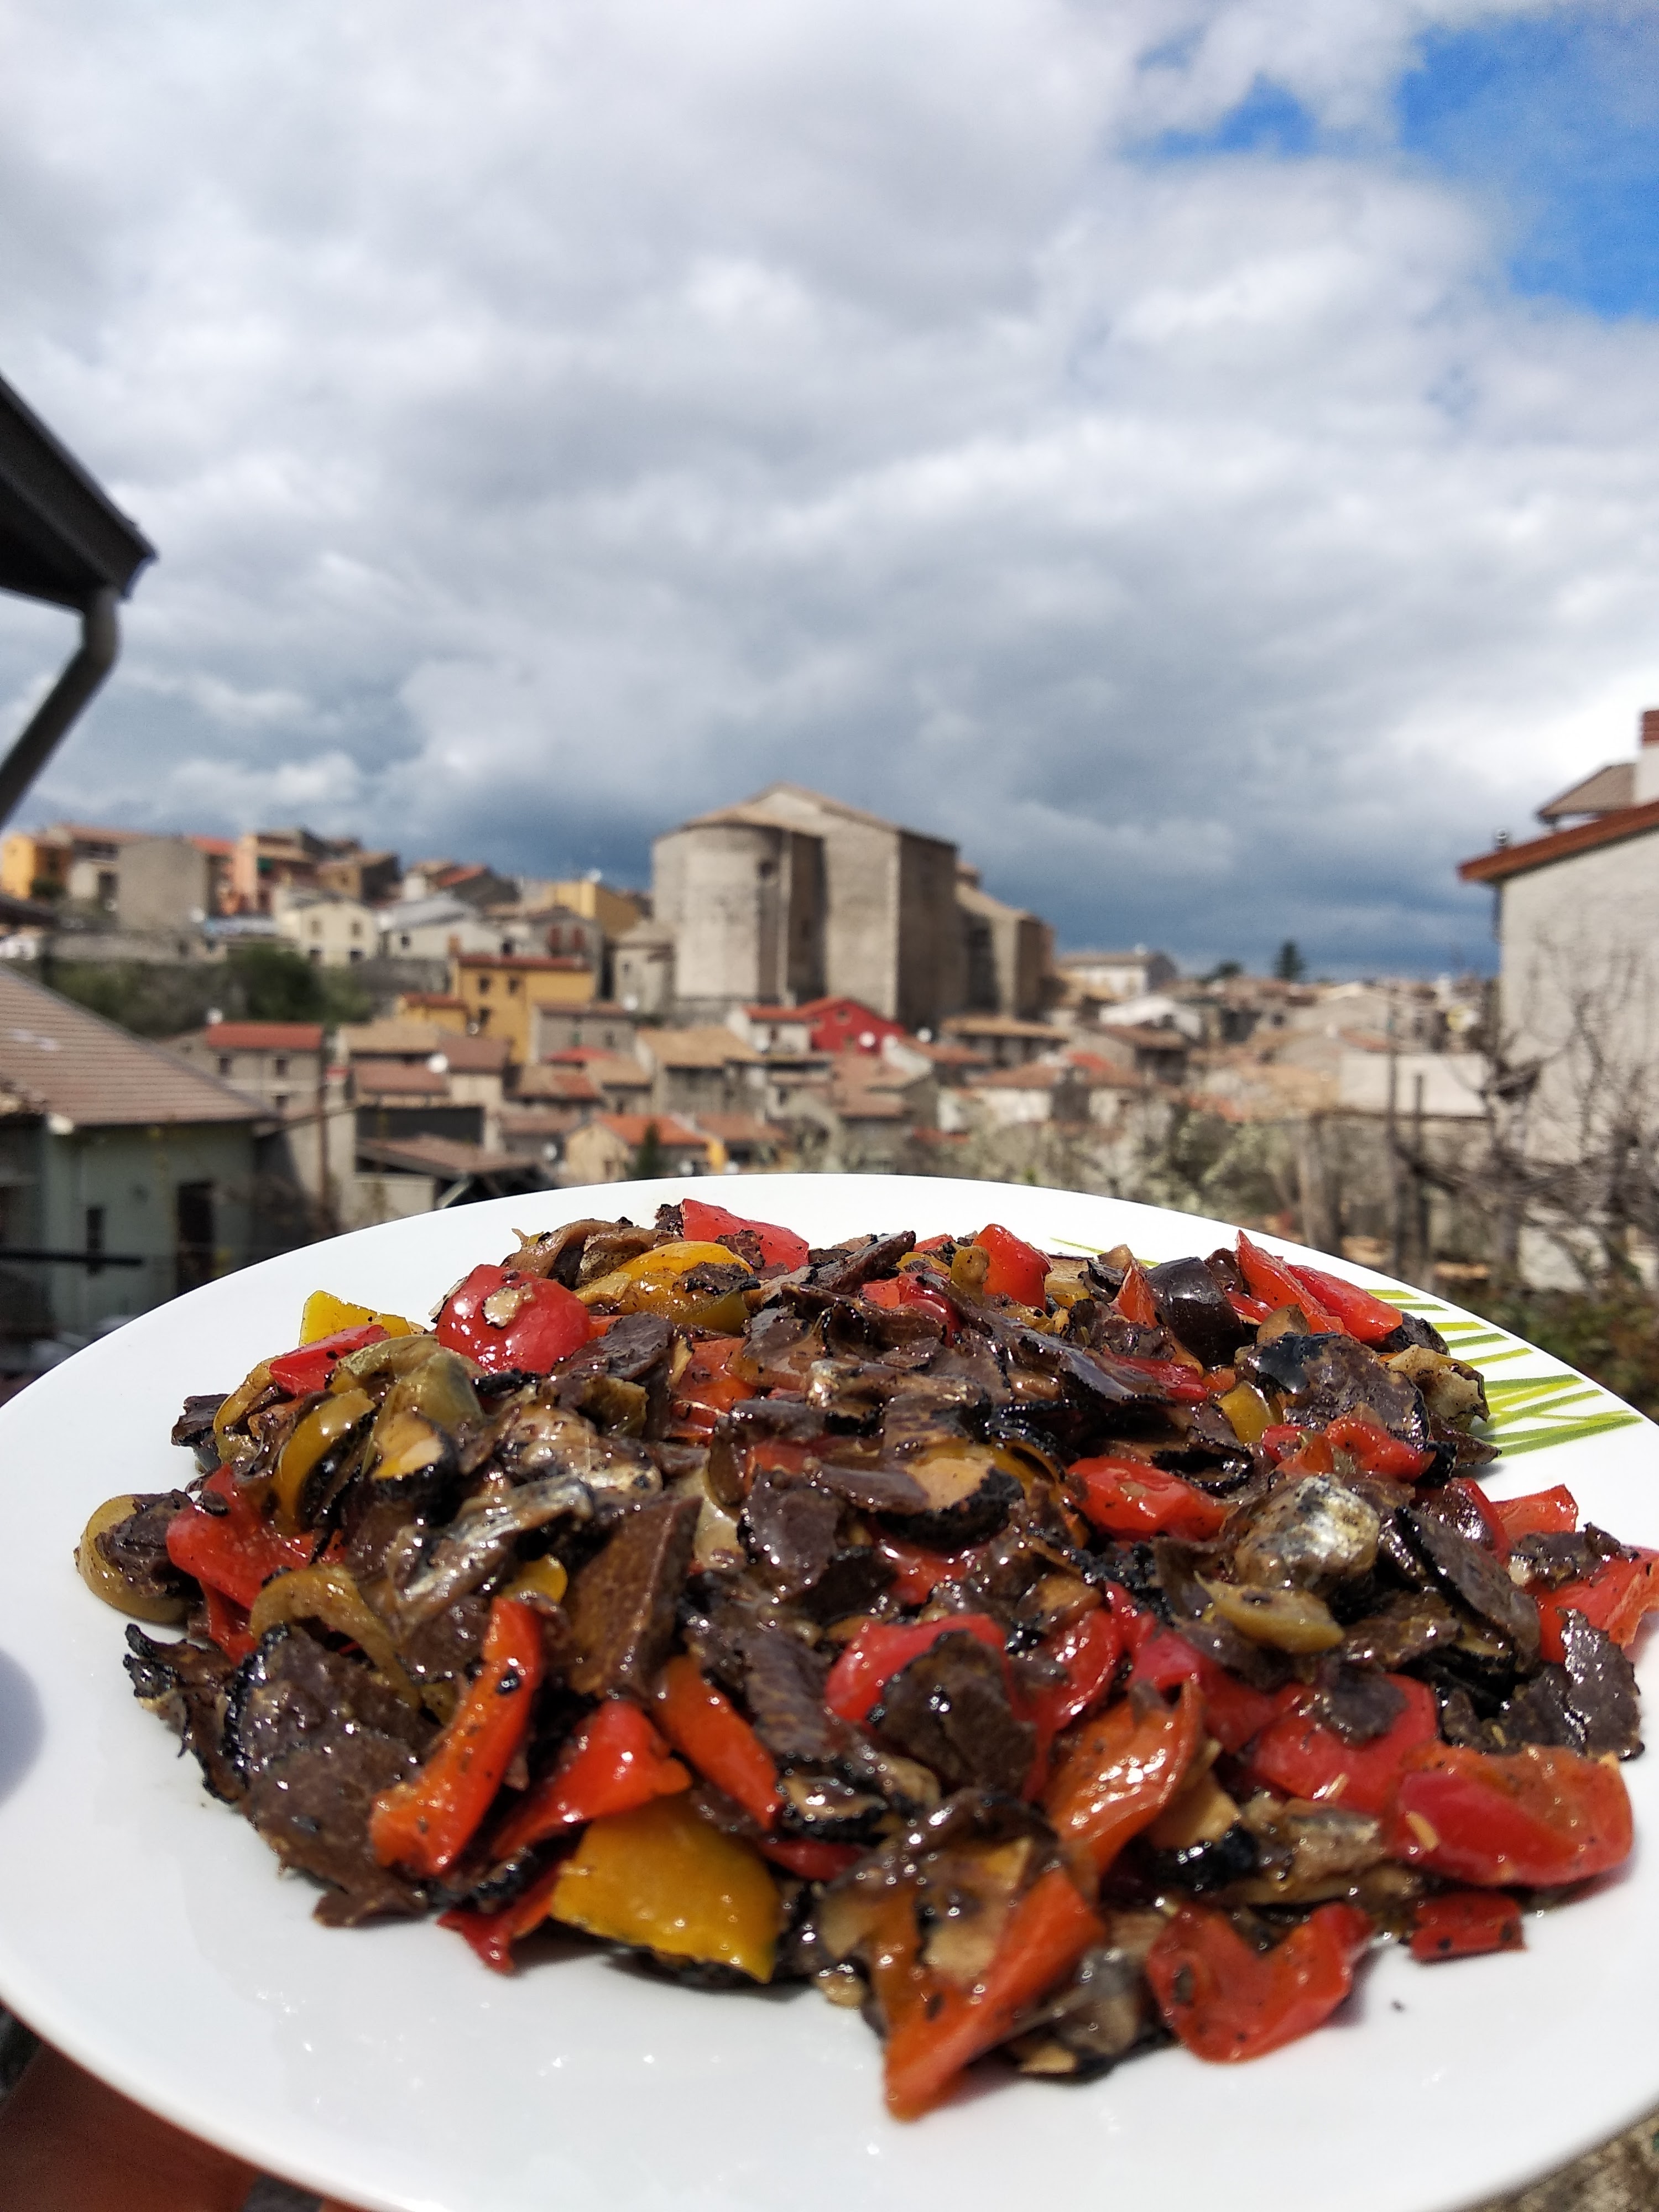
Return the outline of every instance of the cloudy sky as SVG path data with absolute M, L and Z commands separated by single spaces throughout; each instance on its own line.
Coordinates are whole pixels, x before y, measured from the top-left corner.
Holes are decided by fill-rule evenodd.
M 0 368 L 136 516 L 162 556 L 135 591 L 119 671 L 26 811 L 222 831 L 283 822 L 543 873 L 591 866 L 641 880 L 655 831 L 787 776 L 957 840 L 993 889 L 1049 916 L 1066 945 L 1154 941 L 1195 966 L 1227 955 L 1261 963 L 1290 935 L 1322 973 L 1490 963 L 1486 894 L 1460 890 L 1453 868 L 1570 780 L 1632 750 L 1638 709 L 1659 702 L 1659 8 L 1457 0 L 15 0 L 0 27 Z M 70 648 L 63 616 L 0 604 L 0 718 L 15 727 Z

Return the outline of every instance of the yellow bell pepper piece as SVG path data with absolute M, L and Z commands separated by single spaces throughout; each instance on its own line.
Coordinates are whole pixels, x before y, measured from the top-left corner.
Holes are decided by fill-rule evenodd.
M 568 1572 L 561 1561 L 549 1554 L 524 1565 L 502 1594 L 510 1599 L 538 1595 L 553 1603 L 562 1602 L 568 1585 Z
M 1226 1416 L 1241 1442 L 1248 1445 L 1255 1445 L 1273 1421 L 1273 1411 L 1264 1395 L 1250 1383 L 1240 1383 L 1217 1400 L 1218 1406 Z
M 416 1334 L 418 1325 L 402 1316 L 374 1310 L 339 1298 L 328 1292 L 317 1290 L 307 1297 L 303 1307 L 300 1338 L 301 1345 L 313 1343 L 346 1329 L 376 1322 L 392 1337 Z
M 780 1894 L 764 1862 L 751 1845 L 704 1822 L 679 1796 L 660 1797 L 636 1810 L 591 1821 L 574 1854 L 566 1862 L 550 1899 L 550 1917 L 598 1936 L 684 1958 L 730 1966 L 763 1984 L 770 1979 L 782 1915 Z
M 740 1333 L 748 1316 L 740 1289 L 712 1297 L 680 1288 L 681 1278 L 699 1266 L 730 1267 L 743 1264 L 729 1249 L 714 1242 L 682 1240 L 652 1248 L 581 1289 L 577 1294 L 585 1304 L 614 1306 L 624 1313 L 648 1311 L 679 1326 L 704 1328 L 720 1333 Z

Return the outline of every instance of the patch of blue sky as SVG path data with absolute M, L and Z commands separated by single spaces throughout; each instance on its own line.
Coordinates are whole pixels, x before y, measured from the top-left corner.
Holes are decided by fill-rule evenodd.
M 1154 159 L 1189 160 L 1213 155 L 1267 154 L 1281 158 L 1305 157 L 1322 143 L 1317 119 L 1284 88 L 1259 76 L 1244 100 L 1218 122 L 1203 131 L 1169 131 L 1160 134 L 1147 150 Z
M 1395 147 L 1409 160 L 1468 187 L 1492 210 L 1509 283 L 1522 296 L 1562 299 L 1605 318 L 1659 317 L 1659 9 L 1650 0 L 1564 8 L 1424 37 L 1395 95 Z M 1376 159 L 1376 137 L 1332 132 L 1287 88 L 1262 76 L 1235 108 L 1204 131 L 1164 132 L 1137 150 L 1143 160 L 1182 161 L 1244 155 L 1288 161 L 1317 155 Z
M 1420 41 L 1418 66 L 1401 80 L 1396 100 L 1400 145 L 1407 154 L 1481 191 L 1502 208 L 1509 281 L 1522 295 L 1561 298 L 1607 318 L 1659 316 L 1659 9 L 1641 3 L 1624 9 L 1565 9 L 1451 33 L 1431 33 Z

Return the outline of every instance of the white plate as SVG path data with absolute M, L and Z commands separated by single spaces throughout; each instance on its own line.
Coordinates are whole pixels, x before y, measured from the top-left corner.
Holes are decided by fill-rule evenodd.
M 197 1768 L 131 1697 L 121 1664 L 123 1622 L 84 1591 L 70 1559 L 86 1514 L 108 1493 L 169 1486 L 187 1468 L 166 1437 L 185 1394 L 232 1385 L 257 1358 L 294 1340 L 301 1297 L 314 1286 L 420 1315 L 472 1265 L 511 1249 L 510 1227 L 538 1228 L 591 1212 L 642 1219 L 700 1186 L 678 1181 L 514 1199 L 422 1217 L 283 1256 L 149 1314 L 46 1375 L 0 1413 L 4 1540 L 0 1634 L 0 1996 L 44 2034 L 131 2097 L 256 2163 L 379 2212 L 1002 2212 L 1024 2202 L 1155 2203 L 1161 2212 L 1279 2212 L 1286 2202 L 1364 2212 L 1444 2212 L 1525 2182 L 1609 2136 L 1659 2100 L 1651 1988 L 1659 1948 L 1659 1752 L 1626 1768 L 1643 1842 L 1632 1869 L 1577 1905 L 1528 1923 L 1527 1952 L 1425 1969 L 1392 1948 L 1374 1960 L 1341 2022 L 1261 2063 L 1210 2068 L 1171 2048 L 1083 2088 L 1044 2087 L 995 2076 L 916 2126 L 884 2118 L 878 2045 L 862 2023 L 805 1989 L 717 1996 L 678 1990 L 591 1956 L 550 1960 L 504 1980 L 431 1923 L 328 1932 L 310 1919 L 315 1889 L 284 1878 L 251 1826 L 204 1795 Z M 869 1229 L 972 1231 L 993 1218 L 1042 1243 L 1131 1246 L 1153 1258 L 1211 1249 L 1231 1233 L 1196 1218 L 1043 1189 L 897 1178 L 778 1177 L 713 1186 L 708 1195 L 826 1241 Z M 1654 1431 L 1632 1419 L 1498 1469 L 1495 1486 L 1511 1494 L 1565 1479 L 1588 1514 L 1622 1536 L 1659 1546 Z M 1547 1378 L 1515 1420 L 1526 1438 L 1621 1409 L 1555 1363 L 1453 1315 L 1496 1379 Z

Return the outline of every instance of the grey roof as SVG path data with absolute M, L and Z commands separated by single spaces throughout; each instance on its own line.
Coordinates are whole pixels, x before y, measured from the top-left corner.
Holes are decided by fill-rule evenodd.
M 162 1046 L 145 1042 L 6 967 L 0 967 L 0 1086 L 17 1102 L 10 1109 L 60 1115 L 78 1127 L 247 1123 L 274 1119 L 268 1109 L 228 1085 L 202 1073 Z
M 1538 817 L 1550 824 L 1577 817 L 1599 815 L 1632 805 L 1635 799 L 1635 763 L 1626 761 L 1606 765 L 1537 809 Z
M 376 908 L 378 924 L 383 931 L 409 929 L 454 921 L 477 921 L 479 917 L 477 907 L 445 891 L 418 898 L 398 902 Z
M 140 568 L 154 556 L 154 549 L 10 386 L 0 379 L 0 588 L 66 606 L 82 608 L 94 590 L 111 587 L 125 594 Z

